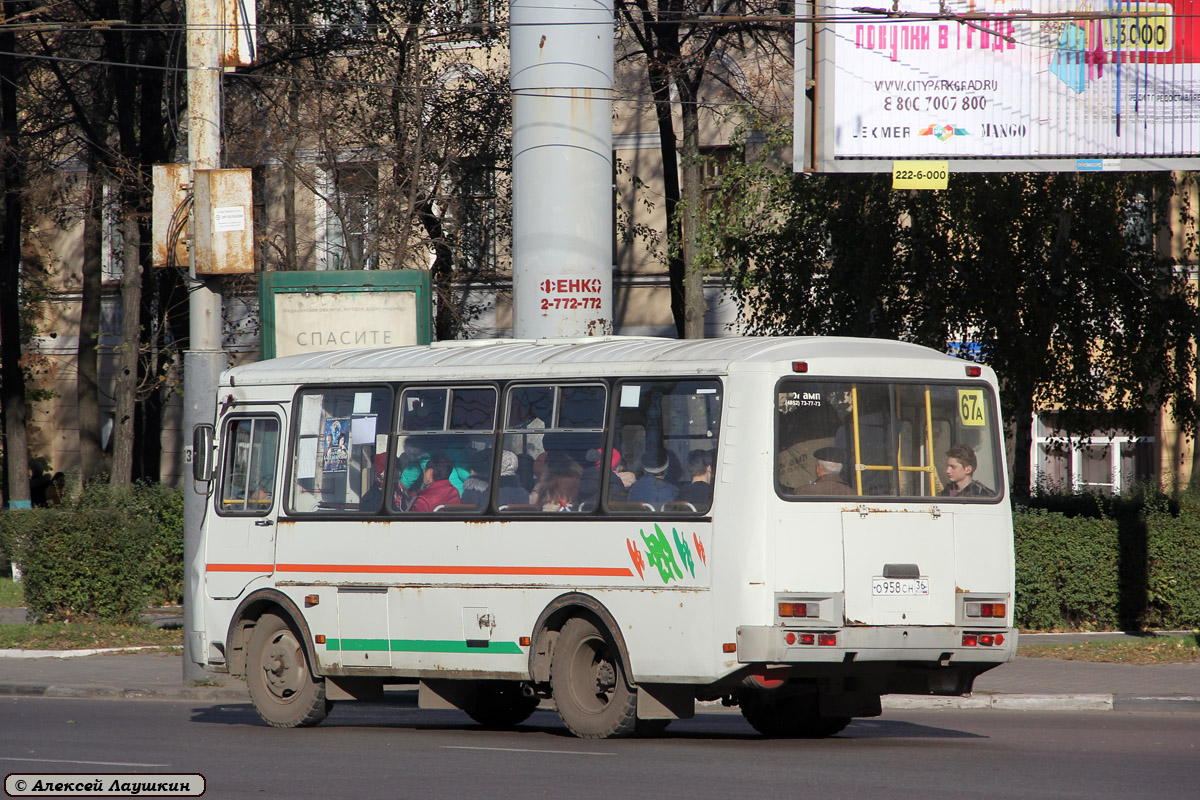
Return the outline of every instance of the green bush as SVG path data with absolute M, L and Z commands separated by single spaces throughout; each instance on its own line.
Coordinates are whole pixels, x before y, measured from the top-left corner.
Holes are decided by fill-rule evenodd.
M 1200 495 L 1188 493 L 1173 497 L 1151 485 L 1121 497 L 1097 495 L 1045 495 L 1034 498 L 1032 508 L 1018 508 L 1014 515 L 1017 585 L 1015 612 L 1018 626 L 1029 629 L 1188 629 L 1200 627 Z
M 56 621 L 87 617 L 96 617 L 109 620 L 133 620 L 146 607 L 147 558 L 155 528 L 148 521 L 129 517 L 114 509 L 40 509 L 6 512 L 5 523 L 19 528 L 15 555 L 22 568 L 24 596 L 30 610 L 38 619 Z
M 1118 620 L 1119 576 L 1119 546 L 1118 527 L 1115 521 L 1081 516 L 1072 517 L 1039 509 L 1018 509 L 1014 516 L 1016 571 L 1016 595 L 1014 613 L 1017 627 L 1039 630 L 1082 628 L 1108 629 L 1116 626 Z
M 143 484 L 117 489 L 95 482 L 61 508 L 11 511 L 0 514 L 0 548 L 22 566 L 25 598 L 33 613 L 43 619 L 64 619 L 84 616 L 116 620 L 132 619 L 149 605 L 182 602 L 183 570 L 183 504 L 181 491 L 160 485 Z
M 184 572 L 184 507 L 182 491 L 162 484 L 139 483 L 116 490 L 106 483 L 93 482 L 70 505 L 79 510 L 111 508 L 136 519 L 146 520 L 154 526 L 154 533 L 150 541 L 145 582 L 148 593 L 148 602 L 154 605 L 182 604 Z

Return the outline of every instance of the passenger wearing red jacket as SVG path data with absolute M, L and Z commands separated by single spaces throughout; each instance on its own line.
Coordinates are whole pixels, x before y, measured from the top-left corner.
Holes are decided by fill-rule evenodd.
M 453 463 L 445 453 L 438 453 L 430 457 L 423 475 L 424 488 L 418 493 L 409 510 L 416 512 L 430 512 L 445 504 L 456 504 L 461 502 L 460 491 L 448 480 L 453 471 Z

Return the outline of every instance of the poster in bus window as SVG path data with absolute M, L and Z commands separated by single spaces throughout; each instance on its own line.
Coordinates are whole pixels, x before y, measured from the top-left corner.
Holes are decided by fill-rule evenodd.
M 339 473 L 347 471 L 348 454 L 348 439 L 350 428 L 350 418 L 332 418 L 325 421 L 323 472 L 328 473 Z

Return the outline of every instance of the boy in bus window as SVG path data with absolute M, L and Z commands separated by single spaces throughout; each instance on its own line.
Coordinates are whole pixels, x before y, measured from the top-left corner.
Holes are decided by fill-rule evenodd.
M 954 444 L 946 451 L 947 459 L 946 474 L 947 484 L 940 494 L 951 497 L 994 497 L 993 490 L 980 482 L 973 479 L 977 466 L 977 459 L 972 447 L 962 444 Z

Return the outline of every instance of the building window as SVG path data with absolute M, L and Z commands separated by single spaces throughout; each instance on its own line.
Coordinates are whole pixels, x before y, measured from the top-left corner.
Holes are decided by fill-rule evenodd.
M 460 166 L 458 173 L 457 202 L 452 205 L 451 221 L 457 242 L 458 256 L 457 261 L 461 271 L 476 274 L 490 272 L 496 268 L 495 226 L 497 213 L 496 204 L 495 171 L 488 164 L 476 161 L 470 161 Z
M 1154 437 L 1123 435 L 1097 430 L 1086 436 L 1069 436 L 1057 427 L 1053 412 L 1035 415 L 1035 436 L 1032 456 L 1032 472 L 1037 489 L 1120 494 L 1131 490 L 1136 483 L 1154 478 Z
M 317 205 L 317 231 L 320 239 L 318 250 L 318 268 L 326 270 L 358 270 L 378 268 L 378 255 L 372 239 L 377 225 L 377 195 L 379 188 L 377 163 L 338 164 L 323 173 Z
M 730 145 L 698 148 L 701 158 L 701 168 L 703 215 L 707 219 L 718 199 L 721 179 L 732 159 L 734 150 Z

